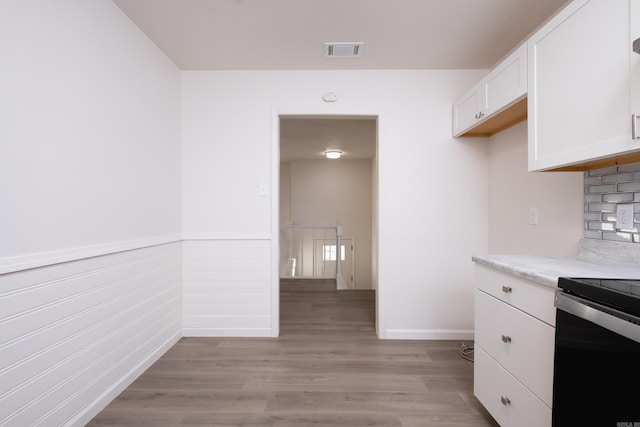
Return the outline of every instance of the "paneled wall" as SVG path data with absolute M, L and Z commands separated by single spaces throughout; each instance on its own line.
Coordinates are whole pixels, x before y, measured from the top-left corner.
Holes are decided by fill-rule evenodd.
M 83 425 L 181 336 L 181 208 L 180 71 L 111 0 L 0 1 L 0 250 L 0 425 Z
M 0 425 L 24 426 L 33 424 L 47 426 L 86 422 L 181 337 L 181 270 L 180 259 L 181 243 L 175 242 L 8 273 L 0 275 Z
M 589 171 L 584 173 L 584 237 L 590 239 L 608 240 L 632 243 L 640 243 L 640 228 L 638 224 L 640 220 L 640 163 L 631 164 Z M 617 230 L 616 212 L 618 204 L 634 204 L 634 229 Z
M 234 239 L 216 239 L 188 240 L 183 242 L 183 315 L 183 335 L 188 336 L 271 336 L 272 306 L 271 265 L 271 241 L 267 239 L 236 238 Z

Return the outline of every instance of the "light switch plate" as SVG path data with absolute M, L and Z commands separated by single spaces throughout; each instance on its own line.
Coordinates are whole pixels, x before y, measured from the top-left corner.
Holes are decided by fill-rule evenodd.
M 630 230 L 634 229 L 634 204 L 618 204 L 616 208 L 616 229 L 626 230 Z
M 528 221 L 530 225 L 537 225 L 538 223 L 538 208 L 529 208 L 529 221 Z

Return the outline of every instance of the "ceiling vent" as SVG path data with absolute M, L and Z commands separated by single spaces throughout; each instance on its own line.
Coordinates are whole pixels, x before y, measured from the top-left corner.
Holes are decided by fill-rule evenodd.
M 360 57 L 364 43 L 362 42 L 342 42 L 338 43 L 334 42 L 326 42 L 324 46 L 325 57 L 332 58 L 351 58 Z

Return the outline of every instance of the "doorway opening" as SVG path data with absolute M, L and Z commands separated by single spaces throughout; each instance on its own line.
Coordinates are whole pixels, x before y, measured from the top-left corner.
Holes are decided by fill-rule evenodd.
M 278 115 L 278 122 L 278 236 L 278 278 L 281 284 L 285 282 L 289 291 L 293 284 L 338 290 L 361 291 L 375 294 L 377 287 L 377 145 L 378 116 Z M 328 151 L 340 152 L 342 157 L 332 160 L 324 155 Z M 372 324 L 376 327 L 376 306 L 374 297 Z

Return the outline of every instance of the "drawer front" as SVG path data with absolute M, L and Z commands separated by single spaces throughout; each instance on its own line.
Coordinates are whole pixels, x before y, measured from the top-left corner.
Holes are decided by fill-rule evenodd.
M 475 301 L 475 342 L 502 366 L 548 405 L 552 404 L 555 328 L 519 310 L 480 290 L 476 290 Z
M 508 274 L 493 269 L 482 265 L 476 264 L 476 286 L 484 291 L 555 327 L 555 288 L 543 285 Z
M 474 353 L 475 357 L 474 370 L 474 394 L 502 427 L 544 427 L 551 426 L 552 418 L 551 408 L 535 396 L 480 348 L 476 347 Z

